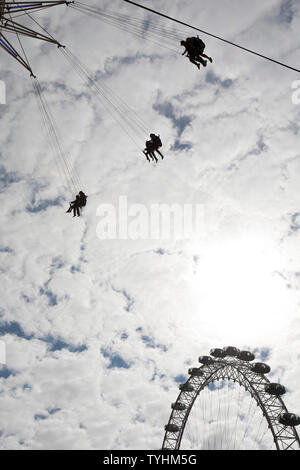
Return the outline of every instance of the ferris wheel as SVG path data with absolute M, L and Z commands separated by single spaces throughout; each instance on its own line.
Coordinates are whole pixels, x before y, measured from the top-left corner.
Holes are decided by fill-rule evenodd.
M 243 351 L 231 346 L 210 350 L 210 356 L 200 356 L 199 361 L 202 365 L 198 368 L 190 368 L 188 372 L 190 376 L 186 382 L 179 385 L 180 392 L 176 401 L 171 405 L 172 411 L 166 426 L 162 449 L 166 450 L 227 449 L 246 450 L 253 449 L 300 450 L 300 441 L 295 426 L 300 425 L 300 417 L 288 411 L 281 396 L 287 391 L 280 383 L 270 382 L 266 376 L 271 370 L 268 364 L 260 362 L 253 362 L 256 356 L 248 351 Z

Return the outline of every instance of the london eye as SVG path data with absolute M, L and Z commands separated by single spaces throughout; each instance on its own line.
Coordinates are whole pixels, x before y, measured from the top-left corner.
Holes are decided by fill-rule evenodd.
M 180 392 L 176 400 L 171 406 L 172 410 L 168 423 L 165 427 L 165 432 L 162 449 L 167 450 L 187 449 L 192 450 L 269 450 L 273 449 L 282 450 L 300 450 L 300 441 L 295 427 L 300 424 L 300 417 L 289 412 L 282 398 L 287 389 L 279 383 L 271 382 L 266 376 L 271 370 L 269 365 L 261 362 L 251 362 L 256 358 L 250 351 L 241 351 L 233 346 L 212 349 L 209 356 L 200 356 L 199 361 L 202 365 L 198 368 L 190 368 L 188 371 L 190 378 L 179 386 Z

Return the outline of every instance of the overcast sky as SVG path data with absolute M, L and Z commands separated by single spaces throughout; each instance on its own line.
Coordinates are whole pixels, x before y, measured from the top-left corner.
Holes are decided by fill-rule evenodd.
M 1 290 L 0 333 L 6 346 L 6 366 L 0 366 L 0 447 L 4 449 L 160 449 L 172 402 L 176 400 L 179 384 L 188 377 L 187 369 L 212 348 L 231 345 L 256 352 L 256 359 L 271 365 L 270 381 L 279 381 L 289 389 L 284 401 L 290 410 L 300 414 L 300 328 L 299 305 L 300 273 L 299 128 L 300 106 L 292 103 L 292 83 L 300 78 L 297 73 L 216 40 L 204 37 L 207 54 L 213 57 L 213 63 L 200 71 L 186 59 L 178 42 L 173 44 L 177 53 L 105 25 L 68 7 L 58 6 L 35 16 L 53 36 L 65 45 L 162 137 L 165 160 L 149 164 L 134 144 L 80 80 L 56 46 L 25 39 L 24 43 L 32 68 L 43 86 L 64 146 L 79 174 L 89 201 L 80 219 L 65 213 L 72 196 L 66 192 L 63 176 L 59 174 L 46 138 L 28 72 L 1 50 L 0 80 L 6 83 L 6 104 L 0 104 Z M 278 60 L 299 67 L 300 49 L 300 3 L 294 0 L 142 0 L 144 4 Z M 193 240 L 100 240 L 96 233 L 100 218 L 96 211 L 102 203 L 118 206 L 119 198 L 125 196 L 129 205 L 142 204 L 150 211 L 151 204 L 190 204 L 202 206 L 203 220 Z M 85 2 L 158 23 L 156 18 L 120 0 L 89 0 Z

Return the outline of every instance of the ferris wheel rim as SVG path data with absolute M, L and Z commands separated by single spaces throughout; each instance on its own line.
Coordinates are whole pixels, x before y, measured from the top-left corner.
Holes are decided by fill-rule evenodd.
M 183 385 L 187 387 L 192 386 L 198 383 L 198 387 L 191 391 L 187 391 L 181 389 L 174 404 L 183 403 L 188 403 L 186 410 L 180 410 L 172 409 L 166 429 L 162 446 L 162 450 L 179 450 L 189 416 L 192 410 L 198 396 L 203 390 L 216 380 L 225 379 L 231 382 L 236 382 L 247 391 L 249 392 L 260 408 L 272 434 L 275 446 L 277 450 L 287 450 L 297 443 L 300 449 L 300 440 L 297 432 L 294 426 L 288 426 L 280 424 L 278 417 L 283 413 L 287 413 L 288 411 L 281 396 L 273 396 L 271 401 L 268 392 L 263 391 L 265 386 L 271 383 L 265 375 L 252 371 L 248 362 L 234 358 L 226 359 L 222 358 L 212 359 L 211 364 L 204 364 L 197 369 L 201 374 L 197 376 L 191 374 L 188 380 Z M 178 432 L 167 431 L 168 425 L 175 425 L 179 428 Z M 270 412 L 271 407 L 275 407 L 273 413 Z M 276 407 L 279 410 L 276 417 Z

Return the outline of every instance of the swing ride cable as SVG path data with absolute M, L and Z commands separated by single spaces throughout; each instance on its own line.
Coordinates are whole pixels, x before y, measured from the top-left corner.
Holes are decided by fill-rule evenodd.
M 113 27 L 117 28 L 117 29 L 131 34 L 142 40 L 145 40 L 155 45 L 170 51 L 173 53 L 180 53 L 173 47 L 166 46 L 165 39 L 163 43 L 161 40 L 156 40 L 153 36 L 153 38 L 150 37 L 142 31 L 142 29 L 138 30 L 131 28 L 126 27 L 124 24 L 120 23 L 114 23 L 110 21 L 108 21 L 100 17 L 98 19 L 104 23 L 111 25 Z M 93 15 L 89 15 L 93 17 L 95 16 Z
M 159 25 L 151 24 L 151 28 L 147 28 L 147 21 L 143 18 L 139 18 L 119 13 L 109 10 L 105 9 L 105 10 L 98 7 L 87 5 L 83 3 L 78 2 L 74 2 L 74 4 L 70 5 L 71 8 L 79 10 L 85 13 L 96 15 L 102 18 L 117 24 L 121 24 L 125 27 L 127 26 L 138 32 L 142 31 L 143 33 L 148 32 L 149 34 L 154 33 L 160 37 L 165 39 L 167 37 L 171 39 L 177 39 L 181 37 L 182 32 L 173 27 L 172 29 L 168 29 L 165 25 Z
M 88 73 L 85 72 L 78 64 L 71 55 L 68 54 L 69 51 L 64 49 L 62 52 L 65 57 L 73 68 L 75 72 L 79 75 L 88 86 L 96 95 L 96 96 L 107 111 L 120 126 L 123 130 L 138 148 L 140 149 L 140 145 L 136 141 L 132 134 L 133 134 L 135 130 L 131 122 L 127 118 L 123 116 L 123 122 L 121 121 L 120 116 L 120 112 L 117 107 L 111 101 L 109 97 L 102 92 L 101 88 L 97 86 L 95 82 Z
M 48 104 L 43 93 L 41 85 L 36 77 L 32 77 L 33 89 L 38 102 L 39 107 L 53 153 L 58 169 L 64 176 L 69 191 L 71 195 L 77 192 L 81 186 L 82 187 L 78 177 L 72 168 L 64 152 L 60 143 L 60 139 L 56 128 L 55 123 Z
M 55 144 L 52 135 L 53 135 L 49 121 L 47 118 L 45 108 L 42 97 L 40 93 L 40 90 L 37 83 L 36 78 L 31 77 L 32 79 L 32 84 L 34 92 L 40 112 L 42 119 L 50 145 L 59 174 L 64 174 L 64 181 L 70 194 L 73 194 L 73 189 L 72 184 L 69 180 L 66 170 L 62 164 Z
M 64 176 L 69 191 L 72 195 L 74 189 L 75 191 L 82 187 L 80 178 L 75 169 L 72 170 L 71 166 L 61 147 L 57 130 L 56 131 L 55 123 L 48 104 L 43 94 L 41 85 L 34 75 L 25 50 L 19 36 L 18 31 L 14 28 L 15 32 L 20 46 L 22 50 L 25 61 L 31 73 L 33 88 L 34 92 L 46 131 L 59 173 L 61 172 Z M 26 12 L 25 12 L 29 18 L 33 21 L 52 38 L 54 39 L 39 23 Z M 9 12 L 10 19 L 12 20 L 11 14 Z
M 130 0 L 122 0 L 124 1 L 138 7 L 165 18 L 175 22 L 182 25 L 186 26 L 216 39 L 224 42 L 238 48 L 267 60 L 268 60 L 281 66 L 292 70 L 300 73 L 300 70 L 262 54 L 225 39 L 219 36 L 213 34 L 191 25 L 182 21 L 176 19 L 167 15 L 145 6 L 137 3 Z
M 70 7 L 80 12 L 96 18 L 107 24 L 108 24 L 118 29 L 135 35 L 141 39 L 146 40 L 166 49 L 179 54 L 178 50 L 174 48 L 174 41 L 178 41 L 184 36 L 185 32 L 176 31 L 175 28 L 169 30 L 164 27 L 151 24 L 151 28 L 147 28 L 146 24 L 144 19 L 136 18 L 127 15 L 123 15 L 96 7 L 92 7 L 79 2 L 74 2 Z
M 40 84 L 37 80 L 33 82 L 35 93 L 38 99 L 39 108 L 41 112 L 53 153 L 56 158 L 56 164 L 61 167 L 61 169 L 64 174 L 67 182 L 70 178 L 71 184 L 68 183 L 69 191 L 72 184 L 76 192 L 83 187 L 80 177 L 75 167 L 73 169 L 61 147 L 58 133 L 56 129 L 54 120 L 51 114 L 49 106 L 43 95 L 42 89 Z M 54 38 L 41 24 L 32 17 L 29 13 L 25 12 L 27 16 L 45 32 L 49 37 Z M 31 68 L 18 34 L 17 35 L 18 39 L 29 67 Z M 57 164 L 61 159 L 57 157 L 61 157 L 62 164 Z M 35 79 L 36 77 L 32 74 Z
M 63 171 L 67 182 L 70 189 L 72 187 L 71 193 L 73 194 L 74 190 L 77 192 L 79 188 L 78 189 L 79 182 L 76 177 L 72 170 L 71 166 L 68 161 L 63 150 L 61 145 L 60 140 L 56 126 L 50 111 L 49 106 L 43 94 L 41 85 L 40 85 L 39 81 L 36 81 L 38 95 L 40 99 L 45 118 L 49 132 L 50 138 L 52 142 L 52 146 L 56 151 L 56 155 L 59 157 L 58 160 Z
M 51 130 L 57 144 L 57 148 L 59 149 L 59 155 L 61 156 L 64 166 L 66 169 L 74 188 L 76 192 L 83 187 L 80 177 L 74 166 L 70 163 L 69 158 L 66 152 L 63 148 L 61 144 L 61 139 L 56 125 L 48 104 L 44 96 L 43 96 L 41 87 L 38 81 L 38 83 L 41 93 L 41 95 L 45 104 L 47 115 L 50 119 Z
M 109 20 L 100 15 L 97 18 L 101 21 L 118 29 L 123 31 L 128 32 L 138 37 L 138 38 L 147 40 L 152 43 L 169 50 L 173 52 L 178 52 L 173 48 L 167 46 L 165 40 L 163 44 L 162 42 L 157 40 L 161 37 L 157 34 L 152 34 L 153 38 L 150 38 L 150 35 L 146 33 L 142 26 L 140 27 L 125 24 L 121 21 L 115 21 Z M 94 17 L 95 15 L 80 9 L 73 7 L 77 11 L 83 12 L 88 15 Z
M 92 78 L 92 74 L 87 68 L 67 47 L 61 50 L 61 51 L 66 59 L 67 59 L 73 68 L 95 94 L 97 98 L 101 101 L 101 103 L 109 113 L 118 123 L 139 149 L 142 147 L 136 141 L 137 134 L 142 137 L 144 142 L 145 133 L 149 131 L 150 128 L 144 122 L 121 98 L 114 94 L 113 94 L 111 89 L 101 81 L 97 80 L 97 82 Z

